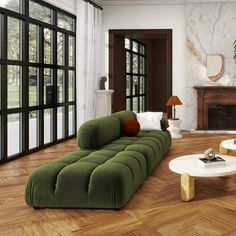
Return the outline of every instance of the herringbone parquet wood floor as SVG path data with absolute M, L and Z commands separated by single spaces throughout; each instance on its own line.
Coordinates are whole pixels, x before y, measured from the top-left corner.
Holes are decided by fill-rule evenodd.
M 236 175 L 230 177 L 225 179 L 219 178 L 199 178 L 196 182 L 196 195 L 194 200 L 188 203 L 180 201 L 180 176 L 168 170 L 168 162 L 172 159 L 181 155 L 203 152 L 206 148 L 213 147 L 216 151 L 221 140 L 228 138 L 233 138 L 233 135 L 204 135 L 184 133 L 184 139 L 174 140 L 172 148 L 160 164 L 123 209 L 119 211 L 107 210 L 63 209 L 49 209 L 35 210 L 27 206 L 24 201 L 24 190 L 26 179 L 31 171 L 41 165 L 66 153 L 76 149 L 75 139 L 55 146 L 23 158 L 0 166 L 0 236 L 23 235 L 35 236 L 60 235 L 67 236 L 71 235 L 75 236 L 92 235 L 106 235 L 147 236 L 164 235 L 168 236 L 179 235 L 209 236 L 214 235 L 236 235 Z M 236 152 L 231 154 L 236 156 Z

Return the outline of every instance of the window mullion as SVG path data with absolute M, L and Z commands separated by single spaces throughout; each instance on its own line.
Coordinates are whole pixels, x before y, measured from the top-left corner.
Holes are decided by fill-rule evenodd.
M 58 70 L 55 67 L 53 70 L 53 84 L 55 96 L 54 97 L 53 114 L 53 129 L 52 127 L 53 133 L 53 142 L 56 142 L 57 140 L 57 108 L 58 94 L 57 77 Z M 57 65 L 58 64 L 57 59 L 57 32 L 55 31 L 53 31 L 53 63 Z M 53 25 L 56 26 L 57 24 L 57 10 L 54 10 L 53 13 Z
M 68 34 L 65 34 L 65 39 L 64 56 L 64 61 L 66 70 L 65 71 L 64 88 L 64 92 L 65 104 L 69 103 L 68 102 L 68 81 L 69 73 L 68 69 L 69 63 L 69 51 L 68 47 L 69 45 L 68 41 L 69 39 Z M 65 121 L 64 119 L 65 125 L 65 136 L 68 136 L 68 116 L 69 110 L 68 105 L 66 105 L 65 108 Z
M 2 116 L 1 117 L 1 154 L 1 158 L 0 159 L 7 160 L 7 109 L 6 111 L 7 102 L 6 97 L 7 99 L 7 65 L 5 64 L 3 65 L 1 65 L 1 109 L 3 112 Z
M 38 62 L 41 64 L 45 63 L 44 62 L 44 27 L 40 26 L 38 28 Z M 44 69 L 43 67 L 39 67 L 37 72 L 38 74 L 38 80 L 39 78 L 38 84 L 39 88 L 38 89 L 38 98 L 39 106 L 41 106 L 42 107 L 44 103 L 44 92 L 43 88 L 44 84 Z M 44 116 L 43 115 L 43 111 L 41 110 L 39 110 L 38 124 L 39 128 L 39 138 L 38 142 L 39 146 L 43 145 L 44 139 L 43 141 L 44 136 L 43 123 Z
M 27 66 L 22 66 L 21 88 L 20 90 L 21 94 L 22 110 L 20 126 L 21 133 L 20 134 L 20 140 L 22 140 L 21 147 L 22 148 L 21 152 L 28 152 L 29 140 L 29 119 L 28 121 L 29 114 L 28 110 L 29 104 L 29 87 L 28 89 L 29 67 Z M 27 21 L 22 21 L 21 25 L 22 25 L 21 29 L 22 27 L 21 36 L 22 34 L 21 41 L 22 41 L 21 46 L 21 57 L 23 62 L 27 63 L 29 60 L 29 25 Z M 23 4 L 24 7 L 27 5 Z M 26 12 L 25 7 L 24 9 Z
M 3 111 L 3 115 L 1 117 L 1 156 L 2 154 L 1 160 L 7 160 L 7 144 L 8 146 L 7 137 L 7 110 L 7 64 L 5 63 L 1 65 L 1 110 Z M 4 62 L 6 62 L 7 58 L 7 16 L 5 13 L 3 16 L 2 14 L 1 25 L 1 38 L 2 42 L 1 47 L 2 45 L 1 51 Z

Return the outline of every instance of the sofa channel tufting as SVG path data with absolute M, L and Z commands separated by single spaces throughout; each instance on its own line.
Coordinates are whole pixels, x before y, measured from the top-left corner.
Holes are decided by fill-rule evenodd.
M 136 117 L 135 113 L 128 111 L 122 111 L 111 115 L 86 122 L 79 128 L 77 139 L 80 149 L 76 151 L 69 153 L 62 157 L 40 167 L 31 173 L 27 181 L 25 196 L 26 203 L 35 208 L 106 208 L 117 209 L 123 207 L 148 176 L 158 164 L 169 149 L 171 145 L 171 137 L 169 131 L 167 131 L 168 124 L 166 120 L 161 120 L 162 131 L 140 131 L 137 136 L 133 137 L 122 136 L 121 128 L 123 120 L 130 117 Z

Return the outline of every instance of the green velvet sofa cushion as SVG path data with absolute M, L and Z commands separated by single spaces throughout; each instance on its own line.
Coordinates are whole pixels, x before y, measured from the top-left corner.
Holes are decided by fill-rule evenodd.
M 121 124 L 122 124 L 122 122 L 128 118 L 136 118 L 136 114 L 134 112 L 130 111 L 121 111 L 119 112 L 113 113 L 112 116 L 117 118 L 119 119 Z
M 113 116 L 105 116 L 107 117 L 98 118 L 84 123 L 80 128 L 78 132 L 77 139 L 78 145 L 82 148 L 88 149 L 92 149 L 97 148 L 110 142 L 120 137 L 121 133 L 121 127 L 119 119 Z

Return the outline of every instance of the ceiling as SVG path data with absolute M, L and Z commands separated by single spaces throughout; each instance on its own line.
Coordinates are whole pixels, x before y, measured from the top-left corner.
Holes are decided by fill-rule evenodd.
M 97 3 L 105 6 L 106 5 L 145 5 L 167 5 L 171 4 L 176 5 L 190 3 L 199 2 L 203 3 L 212 2 L 219 2 L 223 3 L 230 2 L 236 2 L 236 0 L 95 0 Z
M 102 5 L 130 5 L 134 4 L 136 5 L 159 4 L 170 4 L 170 1 L 173 4 L 181 4 L 185 3 L 185 0 L 97 0 L 100 1 Z

